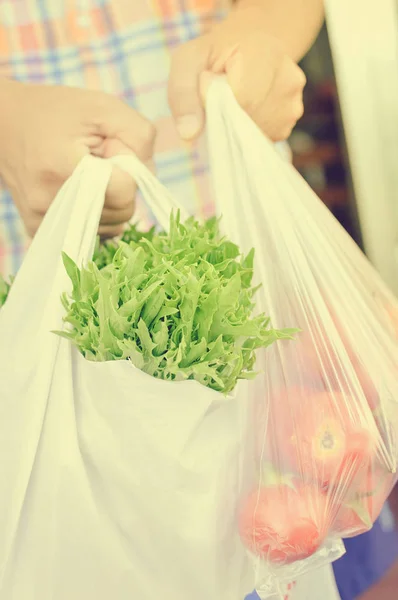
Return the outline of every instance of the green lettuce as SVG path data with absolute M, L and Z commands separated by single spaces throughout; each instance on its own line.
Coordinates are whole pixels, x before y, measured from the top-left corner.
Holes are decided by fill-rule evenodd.
M 257 349 L 267 347 L 278 339 L 291 339 L 295 329 L 276 330 L 272 328 L 268 317 L 264 315 L 253 316 L 255 305 L 253 299 L 256 289 L 252 287 L 254 250 L 242 257 L 238 247 L 219 233 L 219 220 L 212 218 L 201 224 L 192 217 L 182 224 L 179 214 L 171 214 L 169 232 L 151 230 L 145 233 L 139 231 L 135 225 L 131 226 L 119 242 L 112 241 L 97 245 L 93 259 L 87 266 L 80 268 L 64 253 L 63 261 L 72 284 L 72 293 L 62 297 L 68 329 L 56 333 L 71 341 L 89 361 L 129 360 L 138 368 L 154 377 L 170 381 L 195 380 L 207 387 L 226 394 L 233 390 L 238 379 L 254 378 L 255 354 Z
M 0 275 L 0 308 L 3 306 L 7 299 L 11 285 Z

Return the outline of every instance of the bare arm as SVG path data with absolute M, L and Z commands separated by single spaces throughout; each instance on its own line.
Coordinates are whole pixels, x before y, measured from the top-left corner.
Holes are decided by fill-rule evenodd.
M 279 39 L 292 59 L 298 62 L 302 59 L 311 47 L 318 35 L 324 21 L 324 0 L 235 0 L 234 12 L 250 11 L 257 22 L 257 26 L 270 35 Z

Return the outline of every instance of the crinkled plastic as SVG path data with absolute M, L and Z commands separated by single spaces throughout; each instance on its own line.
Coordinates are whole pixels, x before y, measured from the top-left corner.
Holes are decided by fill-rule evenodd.
M 62 250 L 80 265 L 91 258 L 112 162 L 86 157 L 57 196 L 29 250 L 0 315 L 0 600 L 78 600 L 141 599 L 240 600 L 256 586 L 261 598 L 275 598 L 291 581 L 307 581 L 345 551 L 340 538 L 369 528 L 396 478 L 397 333 L 393 323 L 398 304 L 363 256 L 292 167 L 286 164 L 236 103 L 226 84 L 220 79 L 210 89 L 207 109 L 209 144 L 217 205 L 226 234 L 244 250 L 256 247 L 257 309 L 270 315 L 275 327 L 300 327 L 296 340 L 279 342 L 258 354 L 258 378 L 240 383 L 228 398 L 195 382 L 166 382 L 151 377 L 124 361 L 93 363 L 85 360 L 67 340 L 50 333 L 62 328 L 64 310 L 59 296 L 71 287 L 62 262 Z M 131 156 L 113 160 L 134 177 L 160 224 L 167 229 L 171 208 L 181 208 L 138 160 Z M 327 599 L 327 584 L 316 591 Z
M 0 316 L 0 600 L 124 600 L 139 599 L 241 600 L 254 586 L 254 574 L 247 554 L 240 540 L 235 517 L 246 474 L 252 471 L 247 446 L 249 406 L 248 386 L 244 381 L 227 397 L 194 381 L 177 382 L 161 381 L 137 369 L 129 361 L 89 362 L 68 341 L 50 332 L 62 329 L 64 309 L 59 298 L 71 286 L 60 256 L 63 249 L 78 265 L 91 258 L 112 163 L 87 156 L 57 196 L 31 246 Z M 173 203 L 166 191 L 134 156 L 115 158 L 118 165 L 133 175 L 161 225 L 167 228 Z
M 297 326 L 300 330 L 294 342 L 280 342 L 259 355 L 257 365 L 262 374 L 252 383 L 256 393 L 252 429 L 256 439 L 257 482 L 249 488 L 240 505 L 238 523 L 242 540 L 253 560 L 264 597 L 273 590 L 272 578 L 290 581 L 325 561 L 337 558 L 342 550 L 339 539 L 354 536 L 370 529 L 397 479 L 398 389 L 398 302 L 356 245 L 293 167 L 279 158 L 273 146 L 239 107 L 224 82 L 216 80 L 208 95 L 208 135 L 218 212 L 229 217 L 224 221 L 225 231 L 245 251 L 254 245 L 256 252 L 255 267 L 261 287 L 256 296 L 257 308 L 268 313 L 274 327 Z

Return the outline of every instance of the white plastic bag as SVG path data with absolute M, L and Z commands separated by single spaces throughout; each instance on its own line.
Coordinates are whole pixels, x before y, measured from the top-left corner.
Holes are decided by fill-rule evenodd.
M 96 600 L 141 598 L 239 600 L 256 584 L 263 598 L 274 597 L 292 580 L 339 557 L 344 550 L 339 536 L 369 528 L 377 510 L 372 504 L 377 490 L 383 501 L 396 478 L 396 414 L 398 348 L 389 314 L 398 313 L 398 305 L 366 260 L 297 173 L 278 156 L 275 149 L 237 105 L 230 90 L 221 80 L 210 89 L 207 113 L 209 138 L 218 212 L 223 215 L 222 228 L 244 251 L 255 246 L 257 279 L 263 284 L 256 297 L 257 310 L 270 314 L 274 327 L 301 327 L 297 341 L 279 343 L 258 354 L 259 378 L 238 386 L 228 399 L 194 382 L 170 383 L 152 378 L 123 361 L 90 364 L 69 343 L 49 332 L 62 328 L 63 308 L 58 298 L 70 285 L 61 260 L 62 249 L 80 265 L 91 257 L 111 164 L 88 156 L 59 193 L 31 247 L 0 316 L 0 492 L 0 600 Z M 134 157 L 118 157 L 117 164 L 133 175 L 162 227 L 167 228 L 170 210 L 178 206 L 152 175 Z M 315 446 L 306 426 L 321 426 Z M 357 523 L 345 522 L 355 502 Z M 382 490 L 366 489 L 376 478 L 382 482 Z M 334 592 L 326 582 L 321 596 Z
M 318 598 L 322 598 L 322 600 L 340 600 L 340 595 L 335 580 L 332 565 L 324 565 L 322 568 L 309 571 L 300 577 L 291 588 L 288 596 L 289 600 L 317 600 Z
M 300 330 L 294 343 L 281 342 L 258 356 L 257 364 L 263 375 L 253 382 L 256 413 L 251 430 L 257 441 L 258 484 L 242 503 L 239 520 L 242 539 L 250 552 L 257 572 L 258 589 L 262 597 L 270 596 L 277 581 L 299 580 L 302 574 L 320 566 L 339 557 L 344 550 L 339 538 L 360 534 L 372 526 L 397 479 L 398 440 L 398 302 L 351 239 L 294 168 L 279 157 L 271 144 L 237 104 L 230 90 L 221 79 L 214 82 L 208 94 L 207 111 L 209 147 L 218 213 L 228 217 L 221 223 L 227 235 L 245 251 L 254 246 L 256 251 L 255 272 L 262 286 L 256 298 L 256 307 L 269 313 L 274 328 L 298 326 Z M 324 597 L 329 585 L 326 577 L 325 588 L 318 588 L 314 597 Z
M 69 342 L 50 332 L 62 328 L 63 309 L 59 296 L 71 286 L 60 257 L 62 249 L 79 264 L 91 258 L 104 197 L 111 171 L 111 163 L 87 156 L 60 191 L 31 246 L 0 315 L 0 600 L 124 600 L 139 599 L 240 600 L 254 587 L 254 575 L 236 529 L 236 510 L 244 479 L 248 404 L 245 384 L 239 385 L 234 394 L 227 398 L 195 382 L 170 383 L 150 377 L 127 362 L 88 363 Z M 114 161 L 133 175 L 161 225 L 167 229 L 170 211 L 175 205 L 165 190 L 134 157 L 120 157 Z

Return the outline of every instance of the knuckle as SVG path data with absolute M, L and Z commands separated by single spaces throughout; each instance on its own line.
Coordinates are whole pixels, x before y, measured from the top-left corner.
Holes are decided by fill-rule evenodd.
M 235 96 L 238 103 L 245 112 L 249 114 L 252 118 L 256 120 L 259 109 L 256 102 L 250 94 L 245 93 L 245 89 L 235 90 Z M 262 106 L 262 111 L 264 108 Z
M 136 185 L 129 175 L 122 172 L 116 172 L 117 176 L 113 178 L 113 184 L 111 188 L 107 190 L 101 221 L 102 225 L 116 225 L 129 221 L 133 215 L 135 210 Z
M 285 90 L 285 94 L 289 95 L 296 94 L 302 94 L 302 93 L 307 82 L 306 76 L 300 67 L 293 63 L 291 63 L 288 70 L 285 70 L 284 74 Z
M 129 206 L 126 211 L 125 222 L 130 221 L 133 216 L 134 216 L 135 210 L 135 198 L 132 198 L 134 199 L 130 202 Z
M 67 165 L 68 161 L 65 159 L 65 164 L 61 166 L 54 164 L 53 165 L 51 160 L 44 162 L 37 175 L 38 191 L 37 195 L 30 203 L 32 207 L 36 206 L 40 209 L 44 208 L 45 212 L 49 207 L 49 202 L 45 200 L 45 197 L 57 192 L 72 173 L 74 166 Z
M 40 218 L 44 217 L 46 213 L 49 208 L 49 203 L 45 199 L 40 196 L 30 199 L 29 203 L 29 207 L 32 218 Z
M 292 132 L 294 126 L 295 125 L 291 123 L 289 124 L 284 124 L 280 126 L 275 128 L 271 133 L 270 137 L 271 137 L 272 141 L 276 142 L 280 142 L 285 141 L 289 138 Z
M 60 176 L 56 168 L 50 165 L 45 165 L 41 168 L 39 176 L 40 183 L 45 184 L 53 184 L 59 181 L 60 180 Z
M 296 122 L 302 118 L 304 114 L 304 105 L 302 101 L 300 101 L 295 109 L 293 117 L 295 121 Z
M 125 225 L 124 227 L 123 223 L 122 225 L 112 226 L 104 225 L 100 226 L 99 230 L 99 234 L 102 240 L 103 239 L 110 239 L 116 237 L 117 237 L 123 233 Z
M 282 128 L 281 133 L 279 141 L 284 141 L 288 139 L 291 135 L 295 125 L 295 122 L 288 125 L 283 129 Z
M 307 79 L 305 73 L 298 67 L 297 66 L 295 81 L 295 89 L 302 91 L 306 85 L 307 81 Z
M 24 220 L 24 224 L 26 232 L 30 238 L 33 238 L 37 231 L 42 220 L 43 219 L 36 217 L 38 216 L 30 216 L 30 217 Z
M 130 221 L 134 214 L 135 210 L 135 198 L 130 195 L 124 196 L 123 201 L 119 208 L 115 209 L 112 221 L 114 222 L 109 224 L 114 224 L 118 225 Z

